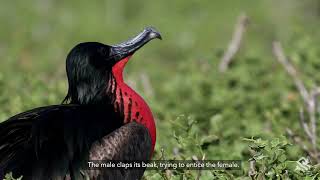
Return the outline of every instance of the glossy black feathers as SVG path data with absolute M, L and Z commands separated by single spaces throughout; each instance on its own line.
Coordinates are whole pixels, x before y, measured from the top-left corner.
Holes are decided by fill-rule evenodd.
M 1 146 L 0 151 L 0 167 L 7 172 L 12 171 L 16 176 L 23 175 L 28 179 L 49 179 L 52 177 L 63 177 L 67 174 L 72 174 L 72 170 L 75 166 L 79 169 L 88 159 L 89 151 L 93 143 L 123 125 L 116 114 L 111 107 L 68 105 L 63 105 L 59 106 L 52 106 L 35 109 L 15 116 L 0 125 L 1 138 L 0 141 Z
M 64 101 L 65 102 L 69 102 L 75 104 L 96 104 L 107 103 L 107 99 L 106 89 L 108 85 L 107 82 L 111 76 L 112 60 L 108 59 L 109 52 L 111 47 L 100 43 L 92 42 L 88 42 L 86 43 L 82 43 L 74 47 L 68 55 L 66 61 L 66 69 L 68 77 L 68 82 L 69 86 L 68 93 Z

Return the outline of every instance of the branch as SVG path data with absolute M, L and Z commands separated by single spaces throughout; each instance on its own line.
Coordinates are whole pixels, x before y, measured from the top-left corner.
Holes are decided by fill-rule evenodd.
M 256 165 L 256 161 L 253 159 L 249 161 L 250 166 L 249 167 L 248 176 L 252 178 L 250 179 L 255 179 L 255 175 L 257 174 L 255 167 Z
M 134 89 L 137 89 L 137 83 L 136 79 L 132 77 L 128 77 L 127 82 L 128 85 Z
M 310 116 L 310 120 L 311 132 L 313 137 L 312 142 L 313 145 L 315 150 L 316 150 L 316 140 L 317 136 L 316 131 L 317 127 L 316 120 L 316 110 L 318 106 L 317 99 L 320 94 L 320 89 L 319 87 L 315 87 L 317 88 L 312 89 L 310 93 L 309 105 L 308 110 Z
M 148 97 L 153 97 L 154 95 L 154 91 L 150 82 L 149 78 L 147 74 L 143 72 L 143 73 L 140 74 L 140 77 L 141 81 L 144 91 Z
M 285 55 L 280 42 L 276 41 L 274 42 L 273 43 L 273 53 L 276 58 L 283 66 L 287 72 L 292 78 L 299 92 L 302 97 L 305 104 L 308 104 L 309 96 L 308 92 L 303 82 L 298 75 L 296 70 L 292 64 L 289 61 Z
M 238 17 L 238 19 L 237 24 L 236 24 L 234 32 L 231 40 L 228 47 L 227 51 L 226 51 L 221 59 L 221 61 L 219 67 L 219 71 L 221 72 L 225 72 L 228 68 L 228 67 L 231 62 L 233 58 L 240 48 L 243 36 L 244 33 L 249 22 L 249 18 L 244 14 L 243 14 Z
M 284 53 L 280 42 L 276 41 L 272 44 L 273 46 L 273 53 L 276 58 L 283 66 L 289 75 L 290 75 L 294 82 L 296 87 L 298 90 L 301 96 L 304 103 L 304 107 L 307 111 L 309 119 L 309 123 L 305 120 L 303 108 L 301 108 L 300 113 L 300 122 L 301 126 L 310 142 L 312 146 L 312 154 L 308 151 L 312 156 L 312 158 L 318 162 L 320 162 L 319 151 L 317 147 L 317 133 L 316 131 L 317 127 L 316 118 L 317 120 L 317 115 L 316 111 L 318 106 L 317 102 L 317 98 L 320 94 L 320 88 L 318 87 L 312 89 L 309 93 L 305 85 L 299 76 L 295 68 L 291 63 Z
M 308 124 L 305 119 L 304 114 L 303 108 L 300 108 L 299 114 L 300 116 L 299 121 L 300 119 L 300 124 L 303 129 L 305 132 L 307 136 L 310 140 L 312 143 L 313 139 L 312 134 L 309 128 Z
M 293 133 L 293 131 L 291 129 L 287 128 L 286 131 L 288 135 L 293 141 L 293 142 L 301 147 L 303 151 L 307 154 L 313 159 L 317 160 L 318 159 L 317 154 L 309 149 L 303 142 L 300 137 Z
M 196 180 L 200 180 L 202 174 L 202 170 L 200 168 L 197 173 L 197 175 Z M 198 159 L 195 155 L 191 157 L 193 158 L 192 159 L 196 161 L 198 161 Z M 201 160 L 204 161 L 206 157 L 205 154 L 203 155 Z

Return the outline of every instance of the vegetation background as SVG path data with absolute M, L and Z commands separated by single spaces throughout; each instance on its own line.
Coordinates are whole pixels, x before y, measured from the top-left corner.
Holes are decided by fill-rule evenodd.
M 0 122 L 15 114 L 36 107 L 61 103 L 67 91 L 67 84 L 65 70 L 65 58 L 70 49 L 79 42 L 92 41 L 114 44 L 124 40 L 134 35 L 146 26 L 154 26 L 163 34 L 163 41 L 154 41 L 137 53 L 127 65 L 125 78 L 148 102 L 156 117 L 158 135 L 155 159 L 190 159 L 229 160 L 238 159 L 242 160 L 242 171 L 147 171 L 144 179 L 280 179 L 319 179 L 319 167 L 317 158 L 309 158 L 312 147 L 299 122 L 299 110 L 304 104 L 291 78 L 276 60 L 272 53 L 272 43 L 275 39 L 281 42 L 287 56 L 299 71 L 300 76 L 308 89 L 320 84 L 320 50 L 319 46 L 320 34 L 320 3 L 316 0 L 244 0 L 240 1 L 228 0 L 221 1 L 215 0 L 178 0 L 146 1 L 112 0 L 98 1 L 72 0 L 68 1 L 36 0 L 30 1 L 17 0 L 13 1 L 1 1 L 0 6 Z M 245 12 L 250 22 L 244 35 L 240 50 L 235 56 L 229 69 L 224 73 L 217 71 L 220 60 L 231 39 L 238 16 Z M 319 122 L 320 107 L 316 115 Z M 294 135 L 287 133 L 289 128 Z

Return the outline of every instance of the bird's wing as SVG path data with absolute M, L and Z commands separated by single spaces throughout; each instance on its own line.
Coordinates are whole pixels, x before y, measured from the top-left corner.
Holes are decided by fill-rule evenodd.
M 96 163 L 106 163 L 110 160 L 120 160 L 125 163 L 128 161 L 132 166 L 132 161 L 146 161 L 150 159 L 152 146 L 150 135 L 148 129 L 142 125 L 135 122 L 131 122 L 123 126 L 104 137 L 100 140 L 95 142 L 92 146 L 90 150 L 89 161 Z M 90 170 L 86 171 L 87 175 L 92 179 L 128 179 L 132 180 L 141 179 L 144 172 L 144 168 L 134 169 L 126 169 L 121 168 L 117 169 L 103 168 L 98 169 L 100 170 Z
M 45 115 L 56 112 L 55 111 L 59 109 L 59 106 L 52 106 L 48 107 L 44 107 L 38 108 L 16 115 L 1 123 L 0 124 L 0 167 L 4 167 L 18 155 L 22 153 L 23 150 L 31 145 L 33 135 L 33 131 L 35 124 L 39 122 L 43 117 L 50 118 Z
M 71 105 L 57 105 L 38 108 L 17 115 L 0 124 L 0 168 L 6 172 L 13 172 L 15 176 L 24 175 L 24 179 L 51 179 L 51 177 L 58 177 L 54 179 L 63 179 L 65 175 L 69 173 L 72 178 L 73 175 L 71 169 L 76 171 L 76 167 L 80 167 L 88 157 L 89 149 L 94 141 L 101 138 L 119 128 L 123 124 L 113 111 L 111 107 L 102 107 Z

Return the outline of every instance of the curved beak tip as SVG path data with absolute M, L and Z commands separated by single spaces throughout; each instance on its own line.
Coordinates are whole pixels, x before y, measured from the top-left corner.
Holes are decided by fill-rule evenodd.
M 149 27 L 145 28 L 145 30 L 150 32 L 149 35 L 150 39 L 154 39 L 157 38 L 161 40 L 162 40 L 162 37 L 159 31 L 158 31 L 153 27 Z
M 149 36 L 150 36 L 151 39 L 153 39 L 157 38 L 161 40 L 162 40 L 161 34 L 159 33 L 151 32 Z

